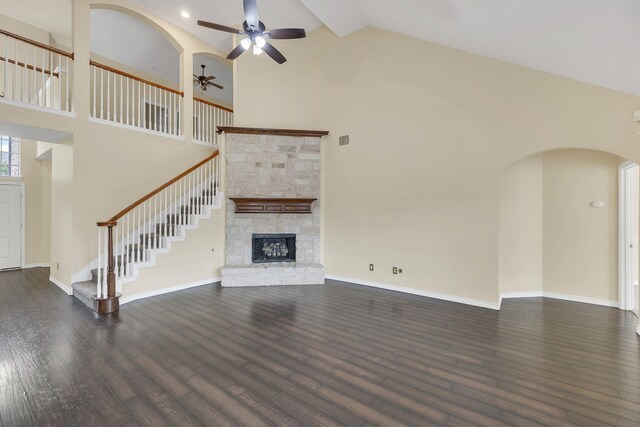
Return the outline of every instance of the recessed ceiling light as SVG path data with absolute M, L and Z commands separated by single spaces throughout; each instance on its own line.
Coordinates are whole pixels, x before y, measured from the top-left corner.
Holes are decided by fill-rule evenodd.
M 190 16 L 189 12 L 185 11 L 182 11 L 181 14 L 182 17 L 186 19 L 190 17 Z

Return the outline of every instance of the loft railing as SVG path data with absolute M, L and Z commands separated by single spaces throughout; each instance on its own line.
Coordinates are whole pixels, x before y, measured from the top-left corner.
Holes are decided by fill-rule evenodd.
M 99 63 L 94 61 L 90 61 L 91 71 L 91 117 L 130 126 L 176 136 L 181 134 L 180 121 L 184 93 Z
M 166 238 L 178 236 L 180 228 L 191 224 L 192 215 L 202 214 L 207 206 L 219 203 L 219 151 L 215 152 L 200 162 L 138 200 L 107 221 L 97 223 L 98 233 L 97 297 L 94 309 L 100 313 L 109 313 L 118 310 L 118 299 L 121 288 L 120 281 L 131 275 L 133 264 L 149 261 L 150 250 L 162 248 L 166 243 Z
M 218 135 L 216 131 L 218 126 L 233 126 L 233 110 L 223 106 L 198 98 L 193 98 L 193 110 L 194 120 L 193 139 L 198 142 L 208 144 L 217 145 L 218 141 Z
M 54 48 L 4 30 L 0 29 L 0 98 L 52 109 L 71 112 L 73 108 L 70 77 L 72 72 L 74 54 L 69 52 Z

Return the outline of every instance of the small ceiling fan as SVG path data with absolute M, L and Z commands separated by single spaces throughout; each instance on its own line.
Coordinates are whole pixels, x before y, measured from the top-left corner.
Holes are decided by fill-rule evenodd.
M 263 51 L 278 63 L 283 64 L 287 59 L 272 45 L 265 39 L 299 39 L 307 37 L 304 29 L 287 28 L 283 29 L 275 29 L 267 31 L 264 23 L 259 20 L 259 15 L 256 0 L 243 0 L 245 16 L 245 20 L 242 25 L 244 30 L 239 30 L 235 28 L 199 20 L 197 22 L 198 25 L 225 32 L 247 36 L 238 46 L 229 53 L 226 59 L 234 60 L 247 50 L 253 45 L 253 54 L 260 55 Z
M 207 91 L 208 86 L 213 86 L 220 89 L 225 89 L 221 85 L 214 83 L 211 81 L 217 78 L 214 76 L 205 76 L 205 65 L 202 64 L 202 75 L 199 76 L 193 73 L 194 81 L 194 86 L 200 86 L 201 90 Z

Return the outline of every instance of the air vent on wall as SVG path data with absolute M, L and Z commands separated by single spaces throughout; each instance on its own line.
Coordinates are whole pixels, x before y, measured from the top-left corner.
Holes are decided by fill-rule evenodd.
M 350 141 L 350 137 L 349 135 L 339 136 L 339 146 L 342 146 L 349 145 Z

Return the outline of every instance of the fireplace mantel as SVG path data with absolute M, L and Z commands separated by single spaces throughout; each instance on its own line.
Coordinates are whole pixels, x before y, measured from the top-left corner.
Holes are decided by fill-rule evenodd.
M 312 198 L 240 198 L 235 197 L 230 198 L 236 205 L 235 213 L 244 214 L 312 214 L 311 204 L 318 199 Z
M 267 135 L 272 135 L 296 137 L 313 137 L 320 138 L 329 134 L 329 131 L 305 130 L 279 129 L 258 128 L 236 127 L 217 126 L 217 134 L 225 133 L 230 134 Z

